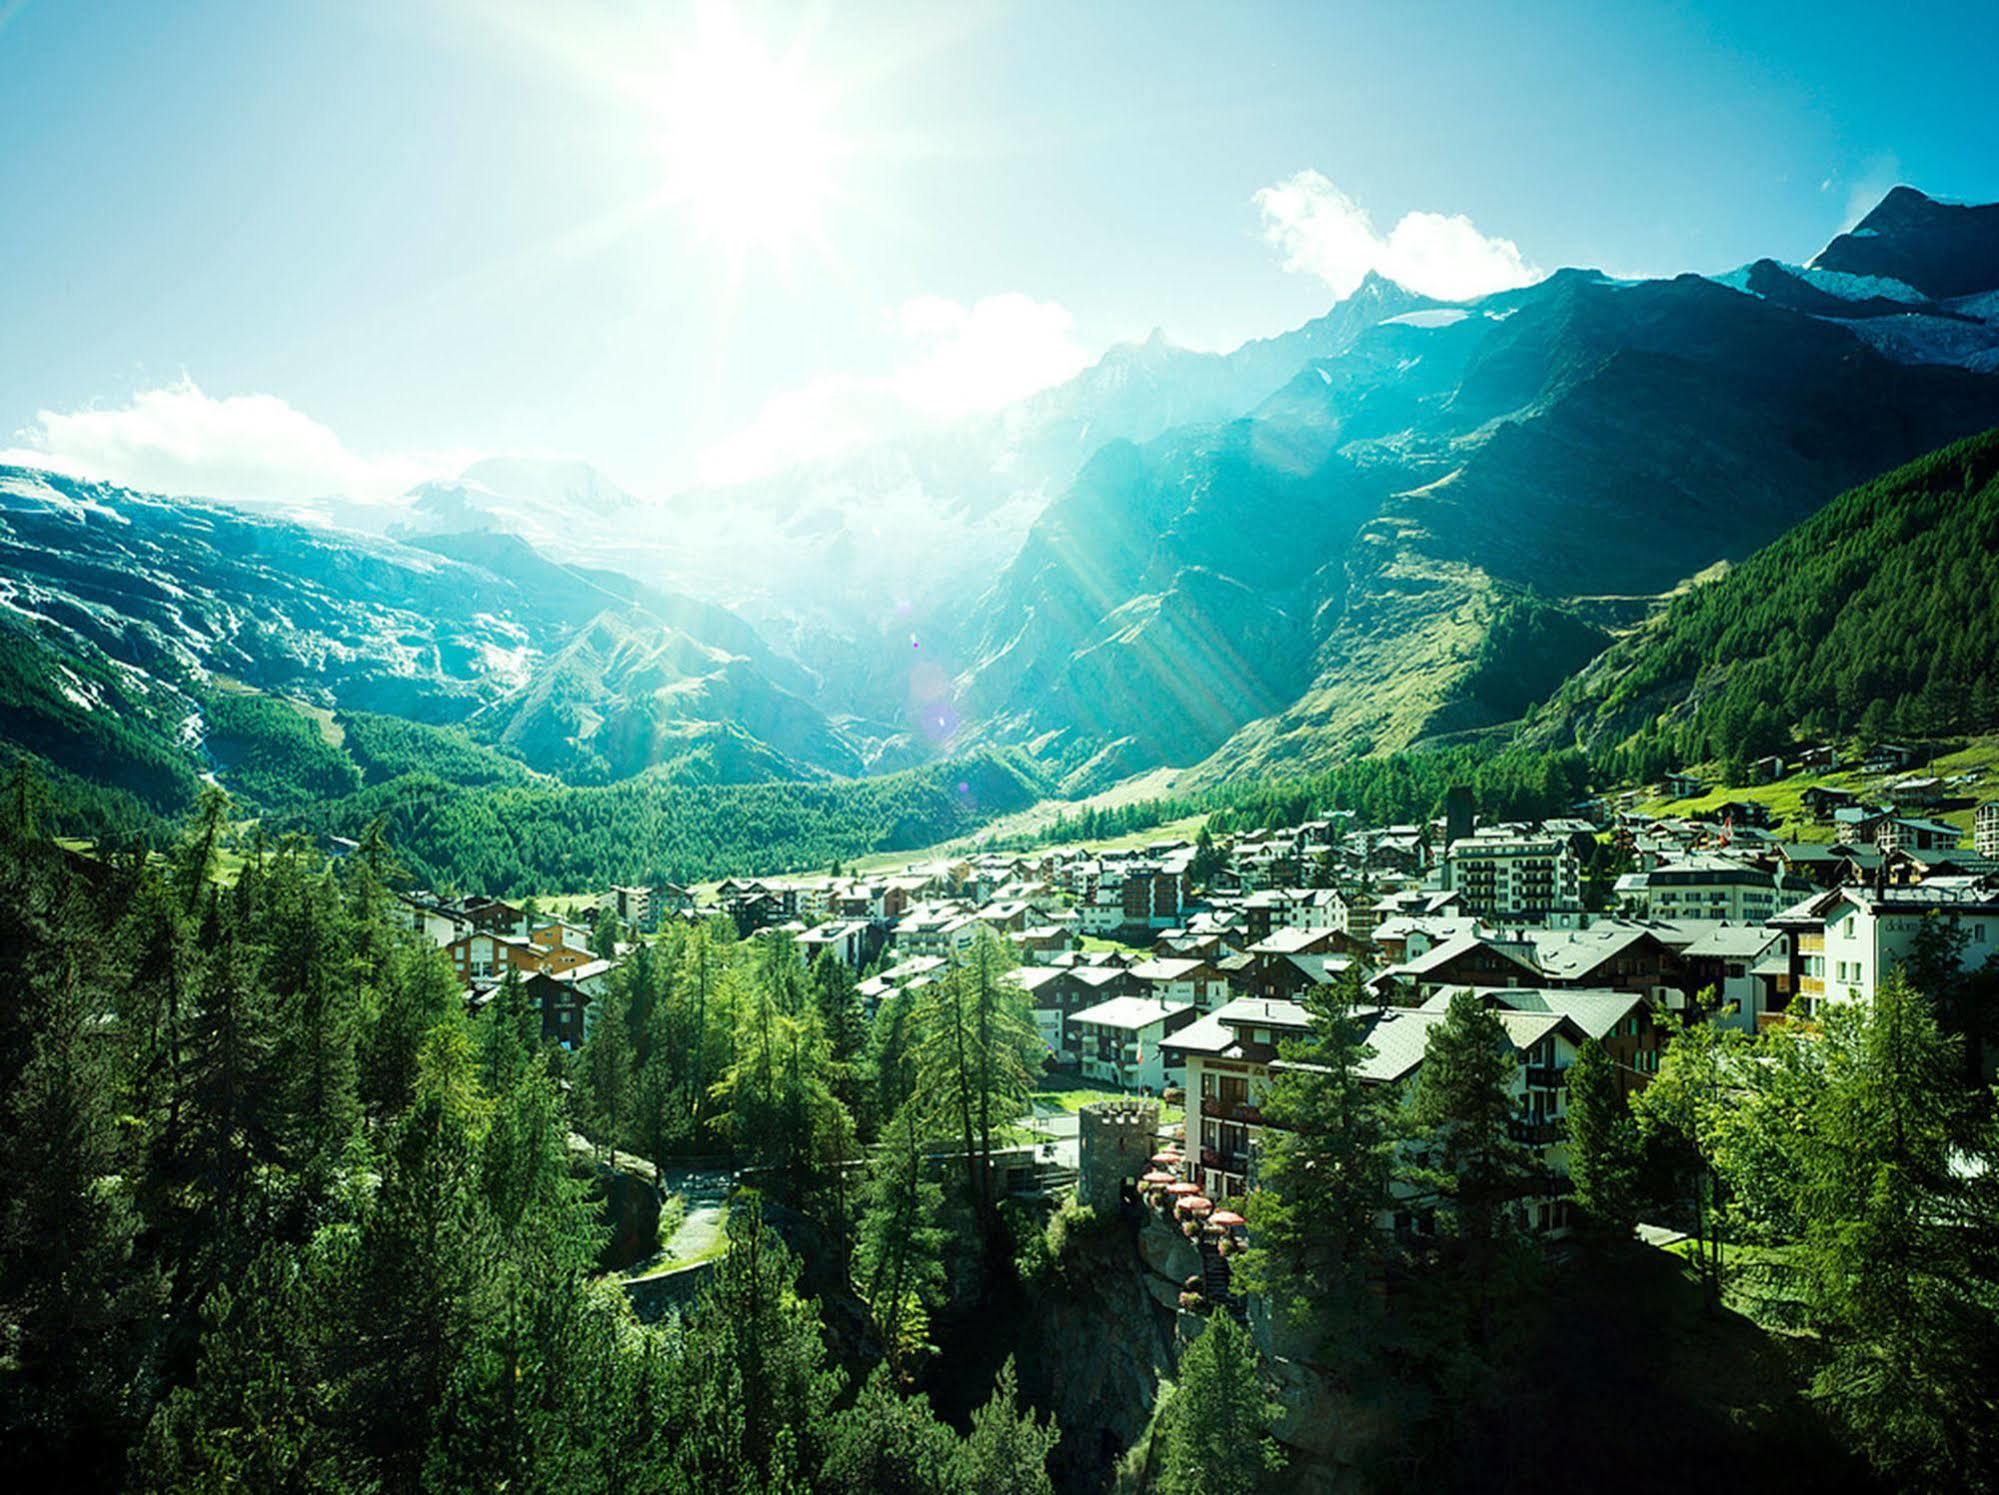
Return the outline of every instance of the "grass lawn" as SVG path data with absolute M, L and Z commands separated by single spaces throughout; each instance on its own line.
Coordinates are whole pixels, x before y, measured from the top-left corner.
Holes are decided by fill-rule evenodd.
M 1872 775 L 1848 768 L 1826 773 L 1797 773 L 1770 784 L 1732 787 L 1718 786 L 1699 796 L 1680 800 L 1657 798 L 1639 802 L 1638 810 L 1653 815 L 1696 816 L 1730 800 L 1768 804 L 1773 831 L 1792 840 L 1830 841 L 1834 828 L 1831 823 L 1815 821 L 1803 806 L 1803 792 L 1814 785 L 1848 790 L 1869 801 L 1882 796 L 1886 783 L 1906 773 L 1932 774 L 1945 779 L 1962 774 L 1978 774 L 1978 782 L 1944 786 L 1944 800 L 1973 802 L 1999 793 L 1999 734 L 1937 744 L 1932 747 L 1951 749 L 1912 765 L 1908 770 Z M 1971 802 L 1961 807 L 1910 811 L 1919 817 L 1936 819 L 1969 831 L 1973 812 Z M 1707 764 L 1692 768 L 1710 781 L 1720 779 L 1719 765 Z
M 1041 1089 L 1031 1093 L 1031 1101 L 1073 1113 L 1079 1111 L 1084 1105 L 1101 1100 L 1126 1097 L 1129 1093 L 1108 1085 L 1064 1077 L 1060 1086 Z
M 1085 952 L 1105 952 L 1110 951 L 1150 955 L 1152 943 L 1149 939 L 1136 942 L 1132 942 L 1091 934 L 1078 934 L 1078 950 Z
M 1795 1255 L 1794 1246 L 1763 1246 L 1728 1242 L 1722 1245 L 1722 1298 L 1728 1307 L 1749 1317 L 1767 1329 L 1781 1332 L 1786 1317 L 1778 1305 L 1800 1301 L 1799 1295 L 1783 1274 Z M 1689 1237 L 1661 1249 L 1685 1263 L 1689 1272 L 1693 1272 L 1694 1241 Z

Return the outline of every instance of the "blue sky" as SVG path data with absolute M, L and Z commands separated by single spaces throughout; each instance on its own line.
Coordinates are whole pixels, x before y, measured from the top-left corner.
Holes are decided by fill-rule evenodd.
M 693 6 L 269 0 L 265 3 L 0 0 L 0 443 L 121 478 L 203 491 L 348 489 L 373 498 L 483 452 L 579 454 L 645 494 L 748 472 L 1015 397 L 1158 325 L 1182 343 L 1221 348 L 1314 316 L 1369 262 L 1448 285 L 1494 285 L 1571 263 L 1635 274 L 1724 269 L 1763 254 L 1802 260 L 1896 180 L 1959 199 L 1999 199 L 1999 114 L 1989 103 L 1999 6 L 1843 5 L 1630 4 Z

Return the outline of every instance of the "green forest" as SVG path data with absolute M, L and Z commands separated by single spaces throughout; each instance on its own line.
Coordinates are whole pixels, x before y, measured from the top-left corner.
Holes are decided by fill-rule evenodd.
M 1126 1442 L 1093 1425 L 1084 1366 L 1133 1342 L 1106 1305 L 1134 1289 L 1136 1219 L 1007 1198 L 993 1169 L 1041 1079 L 1041 1047 L 1002 948 L 988 937 L 938 980 L 864 1007 L 848 969 L 718 923 L 679 926 L 626 950 L 575 1053 L 551 1044 L 518 978 L 470 1011 L 445 961 L 389 917 L 399 858 L 377 824 L 340 863 L 298 839 L 236 841 L 228 803 L 212 790 L 163 856 L 79 858 L 45 837 L 40 786 L 18 774 L 0 805 L 0 957 L 12 997 L 0 1019 L 0 1436 L 30 1487 L 158 1490 L 287 1489 L 1260 1491 L 1323 1468 L 1271 1435 L 1289 1416 L 1333 1417 L 1344 1468 L 1383 1490 L 1578 1487 L 1812 1482 L 1830 1488 L 1982 1488 L 1999 1475 L 1999 1141 L 1989 1094 L 1969 1083 L 1963 1036 L 1991 995 L 1940 925 L 1877 1003 L 1753 1037 L 1698 1023 L 1678 1030 L 1655 1080 L 1633 1100 L 1594 1042 L 1568 1072 L 1571 1242 L 1551 1252 L 1513 1205 L 1551 1187 L 1514 1125 L 1515 1056 L 1494 1013 L 1468 993 L 1453 1000 L 1412 1082 L 1374 1084 L 1357 984 L 1321 987 L 1264 1108 L 1272 1121 L 1238 1273 L 1269 1315 L 1253 1337 L 1215 1304 Z M 589 1162 L 614 1147 L 648 1160 L 723 1160 L 736 1181 L 721 1254 L 695 1297 L 648 1323 L 604 1263 L 611 1225 Z M 1311 1397 L 1280 1396 L 1259 1341 L 1310 1367 Z M 1630 1236 L 1640 1218 L 1686 1228 L 1685 1263 Z M 1648 1467 L 1631 1468 L 1633 1425 L 1644 1426 Z
M 227 804 L 210 794 L 164 859 L 86 861 L 40 834 L 44 796 L 17 776 L 0 833 L 0 957 L 10 997 L 0 1013 L 0 1441 L 23 1488 L 182 1490 L 1046 1490 L 1055 1427 L 1022 1406 L 1012 1365 L 995 1367 L 952 1425 L 906 1389 L 925 1347 L 925 1310 L 1011 1264 L 1015 1235 L 990 1192 L 910 1174 L 911 1142 L 964 1121 L 965 1169 L 978 1171 L 1026 1091 L 1025 1008 L 984 956 L 870 1040 L 859 1032 L 853 985 L 804 971 L 788 943 L 740 946 L 728 930 L 690 929 L 632 959 L 578 1056 L 547 1045 L 516 980 L 472 1017 L 441 954 L 396 931 L 385 910 L 395 863 L 379 838 L 336 867 L 296 839 L 249 847 L 233 885 L 214 877 L 230 836 Z M 599 1263 L 605 1226 L 568 1140 L 577 1128 L 654 1152 L 722 1149 L 765 1192 L 739 1191 L 728 1212 L 727 1249 L 698 1299 L 654 1326 L 639 1322 Z M 814 1288 L 861 1310 L 829 1327 Z M 872 1160 L 850 1175 L 863 1135 L 882 1139 Z M 965 1025 L 996 1039 L 971 1058 Z
M 1694 588 L 1564 688 L 1527 728 L 1528 741 L 1585 744 L 1605 756 L 1605 771 L 1621 779 L 1648 779 L 1682 762 L 1740 763 L 1798 740 L 1853 736 L 1877 742 L 1896 735 L 1927 738 L 1990 728 L 1999 717 L 1999 432 L 1989 432 L 1940 450 L 1843 495 L 1715 582 Z
M 570 787 L 551 782 L 475 785 L 450 783 L 426 773 L 406 773 L 277 823 L 354 838 L 380 818 L 412 872 L 430 886 L 508 893 L 666 879 L 682 881 L 828 865 L 869 852 L 915 849 L 968 833 L 995 816 L 1024 808 L 1039 798 L 1033 781 L 1007 759 L 983 755 L 866 779 L 803 784 L 683 785 L 652 777 L 601 787 Z

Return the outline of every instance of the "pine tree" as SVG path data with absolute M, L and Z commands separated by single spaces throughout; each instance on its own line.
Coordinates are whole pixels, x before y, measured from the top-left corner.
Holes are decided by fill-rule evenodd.
M 285 1148 L 299 1171 L 315 1172 L 330 1167 L 340 1156 L 360 1116 L 358 1065 L 359 1018 L 346 966 L 344 915 L 335 888 L 326 877 L 298 878 L 294 866 L 294 881 L 274 913 L 270 958 L 264 963 L 278 1015 L 276 1069 L 285 1087 Z
M 1972 1135 L 1970 1098 L 1962 1087 L 1960 1041 L 1942 1032 L 1930 1001 L 1897 971 L 1881 984 L 1870 1007 L 1836 1006 L 1826 1019 L 1827 1067 L 1801 1199 L 1805 1227 L 1799 1258 L 1809 1317 L 1828 1349 L 1812 1388 L 1887 1479 L 1904 1488 L 1987 1488 L 1999 1474 L 1999 1426 L 1993 1418 L 1992 1388 L 1999 1373 L 1999 1253 L 1989 1216 L 1976 1213 L 1974 1180 L 1999 1162 L 1989 1150 L 1959 1166 L 1962 1146 Z
M 1617 1076 L 1615 1065 L 1600 1041 L 1585 1039 L 1567 1073 L 1568 1170 L 1573 1204 L 1580 1213 L 1586 1237 L 1600 1245 L 1629 1240 L 1637 1223 L 1638 1130 Z
M 989 1245 L 998 1243 L 990 1163 L 997 1129 L 1015 1119 L 1025 1109 L 1042 1048 L 1022 988 L 1006 978 L 1006 960 L 995 936 L 983 931 L 964 961 L 921 990 L 914 1016 L 914 1054 L 919 1094 L 931 1125 L 947 1127 L 962 1145 L 967 1198 L 977 1211 Z
M 462 1118 L 436 1093 L 423 1093 L 389 1136 L 380 1189 L 328 1298 L 343 1309 L 329 1336 L 335 1394 L 333 1411 L 368 1479 L 388 1488 L 414 1488 L 428 1460 L 434 1419 L 482 1325 L 490 1322 L 499 1304 L 499 1239 L 481 1194 L 480 1154 Z
M 1260 1488 L 1266 1475 L 1283 1466 L 1284 1456 L 1269 1434 L 1283 1410 L 1266 1385 L 1256 1347 L 1247 1332 L 1228 1314 L 1218 1312 L 1180 1358 L 1179 1378 L 1161 1412 L 1159 1489 L 1163 1495 L 1248 1495 Z
M 165 1225 L 175 1239 L 182 1270 L 174 1285 L 176 1322 L 189 1334 L 209 1289 L 248 1262 L 244 1235 L 254 1171 L 280 1158 L 282 1084 L 276 1068 L 277 1028 L 251 952 L 243 945 L 233 922 L 224 923 L 212 896 L 207 926 L 213 931 L 196 1012 L 189 1023 L 178 1103 L 182 1126 L 178 1136 L 161 1136 L 155 1163 L 171 1199 Z
M 421 1049 L 433 1027 L 462 1014 L 462 1003 L 449 963 L 440 952 L 404 943 L 390 947 L 379 983 L 376 1016 L 362 1038 L 359 1089 L 371 1115 L 379 1120 L 396 1117 L 409 1105 L 415 1093 Z
M 488 1094 L 505 1094 L 534 1062 L 540 1049 L 542 1022 L 534 1004 L 529 998 L 518 968 L 509 962 L 480 1020 L 481 1079 Z
M 130 1204 L 113 1106 L 117 1091 L 88 947 L 67 942 L 43 963 L 31 999 L 36 1026 L 28 1059 L 4 1098 L 4 1158 L 0 1158 L 0 1324 L 6 1327 L 6 1354 L 0 1362 L 0 1430 L 14 1475 L 35 1484 L 111 1484 L 126 1439 L 133 1378 L 139 1373 L 142 1316 L 150 1306 L 150 1286 L 131 1271 L 137 1219 Z
M 814 960 L 810 973 L 814 996 L 837 1069 L 835 1092 L 851 1114 L 859 1114 L 863 1088 L 856 1066 L 868 1037 L 858 989 L 852 970 L 830 951 L 824 951 Z
M 915 1107 L 906 1105 L 889 1124 L 871 1159 L 868 1174 L 860 1192 L 858 1237 L 853 1256 L 853 1285 L 872 1314 L 894 1373 L 907 1379 L 924 1345 L 929 1310 L 935 1307 L 944 1283 L 942 1256 L 949 1233 L 938 1224 L 943 1206 L 943 1188 L 930 1178 Z
M 867 1051 L 863 1066 L 869 1081 L 864 1111 L 877 1118 L 891 1118 L 916 1094 L 917 1078 L 913 1047 L 916 1037 L 917 995 L 907 991 L 891 991 L 881 996 L 869 1033 Z
M 826 1179 L 838 1179 L 838 1169 L 829 1166 L 844 1157 L 852 1134 L 851 1122 L 832 1088 L 837 1073 L 816 1006 L 806 998 L 802 969 L 790 941 L 766 939 L 760 952 L 758 976 L 747 999 L 733 1063 L 715 1089 L 726 1108 L 730 1139 L 738 1154 L 762 1169 L 787 1202 L 804 1209 Z
M 1418 1077 L 1411 1118 L 1425 1133 L 1422 1160 L 1407 1172 L 1412 1182 L 1433 1192 L 1446 1241 L 1445 1260 L 1449 1274 L 1471 1311 L 1472 1342 L 1481 1347 L 1492 1344 L 1503 1271 L 1521 1236 L 1514 1212 L 1517 1202 L 1546 1186 L 1534 1158 L 1511 1133 L 1516 1110 L 1512 1090 L 1519 1063 L 1503 1022 L 1474 992 L 1460 989 L 1452 994 L 1444 1020 L 1430 1029 Z
M 616 1394 L 611 1385 L 618 1326 L 589 1288 L 602 1234 L 587 1199 L 588 1185 L 570 1175 L 564 1119 L 552 1084 L 542 1073 L 527 1073 L 498 1101 L 480 1149 L 481 1193 L 496 1245 L 490 1292 L 493 1310 L 471 1324 L 464 1352 L 452 1369 L 439 1412 L 426 1481 L 434 1488 L 575 1487 L 594 1464 L 593 1449 Z
M 1191 885 L 1204 889 L 1211 888 L 1227 866 L 1226 858 L 1218 849 L 1208 823 L 1204 820 L 1197 834 L 1194 855 L 1189 865 L 1188 874 Z
M 1720 1311 L 1727 1262 L 1728 1218 L 1723 1177 L 1717 1166 L 1717 1142 L 1722 1114 L 1734 1104 L 1733 1087 L 1742 1035 L 1709 1023 L 1681 1024 L 1668 1013 L 1665 1021 L 1672 1037 L 1652 1083 L 1634 1099 L 1634 1109 L 1646 1147 L 1679 1182 L 1693 1224 L 1694 1260 L 1709 1311 Z M 1705 993 L 1702 1006 L 1712 999 Z
M 321 1421 L 317 1395 L 325 1317 L 308 1281 L 308 1271 L 288 1248 L 270 1244 L 255 1258 L 241 1282 L 220 1284 L 205 1305 L 200 1364 L 191 1384 L 175 1388 L 155 1413 L 134 1458 L 136 1481 L 143 1488 L 159 1490 L 249 1489 L 280 1490 L 338 1486 L 333 1443 Z
M 1383 1261 L 1383 1243 L 1377 1221 L 1389 1204 L 1394 1138 L 1381 1094 L 1363 1076 L 1372 1053 L 1356 1008 L 1360 982 L 1352 975 L 1306 994 L 1312 1024 L 1308 1036 L 1282 1044 L 1280 1054 L 1295 1065 L 1275 1077 L 1261 1107 L 1269 1121 L 1256 1186 L 1248 1198 L 1254 1248 L 1243 1258 L 1244 1282 L 1270 1299 L 1281 1314 L 1325 1343 L 1338 1344 L 1341 1362 L 1357 1365 L 1367 1351 L 1367 1329 L 1375 1310 L 1374 1284 Z
M 820 1488 L 841 1491 L 867 1491 L 874 1495 L 934 1495 L 952 1488 L 952 1466 L 960 1442 L 949 1426 L 935 1417 L 922 1395 L 901 1395 L 887 1365 L 878 1365 L 865 1381 L 853 1404 L 830 1418 L 825 1433 L 826 1452 L 820 1474 Z
M 588 1100 L 587 1115 L 598 1140 L 608 1149 L 626 1145 L 632 1138 L 637 1100 L 633 1047 L 628 1019 L 629 978 L 622 969 L 612 971 L 601 997 L 591 1006 L 588 1037 L 582 1050 L 582 1069 Z
M 623 926 L 615 914 L 608 908 L 598 908 L 593 919 L 589 941 L 590 952 L 599 959 L 612 960 L 617 959 L 617 948 L 624 934 Z
M 692 1487 L 706 1489 L 779 1488 L 821 1462 L 822 1417 L 832 1401 L 834 1376 L 825 1367 L 824 1329 L 815 1304 L 797 1293 L 798 1262 L 761 1219 L 762 1202 L 754 1191 L 742 1191 L 731 1201 L 727 1223 L 728 1249 L 688 1317 L 682 1340 L 682 1361 L 673 1375 L 672 1418 L 684 1435 L 675 1451 L 676 1475 Z
M 955 1460 L 956 1486 L 972 1495 L 1052 1495 L 1053 1486 L 1047 1470 L 1047 1459 L 1061 1437 L 1052 1417 L 1044 1423 L 1019 1407 L 1017 1372 L 1011 1356 L 1002 1366 L 991 1398 L 973 1414 L 972 1424 Z
M 735 989 L 726 981 L 730 974 L 717 951 L 717 934 L 705 925 L 694 929 L 686 941 L 674 989 L 676 1010 L 682 1015 L 675 1028 L 686 1035 L 685 1104 L 689 1135 L 698 1137 L 709 1122 L 708 1108 L 714 1083 L 731 1062 L 736 1026 Z
M 224 791 L 210 784 L 202 790 L 198 801 L 195 820 L 184 835 L 175 857 L 174 883 L 183 914 L 191 917 L 197 912 L 212 883 L 228 832 L 231 801 Z

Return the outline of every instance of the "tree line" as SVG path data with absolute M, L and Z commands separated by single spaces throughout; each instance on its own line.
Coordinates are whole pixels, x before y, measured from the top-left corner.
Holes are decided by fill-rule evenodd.
M 1876 742 L 1899 734 L 1927 739 L 1999 724 L 1999 540 L 1999 432 L 1989 432 L 1943 449 L 1843 495 L 1720 579 L 1675 599 L 1658 621 L 1617 646 L 1552 700 L 1538 731 L 1599 747 L 1610 775 L 1643 781 L 1681 763 L 1715 761 L 1740 766 L 1798 740 L 1852 735 Z
M 940 1420 L 913 1386 L 923 1357 L 923 1309 L 1006 1264 L 1012 1239 L 983 1164 L 1018 1111 L 1028 1051 L 1024 1005 L 987 950 L 904 1007 L 883 1035 L 855 1029 L 851 981 L 804 969 L 786 941 L 740 944 L 709 928 L 635 952 L 579 1056 L 549 1046 L 516 981 L 471 1014 L 446 961 L 390 918 L 395 857 L 378 830 L 338 864 L 297 838 L 236 842 L 228 802 L 211 791 L 165 855 L 80 859 L 46 837 L 42 797 L 18 781 L 0 806 L 0 1096 L 0 1431 L 17 1476 L 36 1486 L 89 1489 L 1044 1490 L 1055 1428 L 1021 1405 L 1010 1366 L 961 1428 Z M 668 1151 L 726 1140 L 762 1188 L 735 1197 L 714 1278 L 685 1312 L 648 1327 L 597 1267 L 604 1229 L 569 1143 L 573 1133 Z M 866 1334 L 830 1335 L 820 1304 L 835 1297 L 866 1304 Z M 778 1227 L 833 1249 L 797 1254 Z

